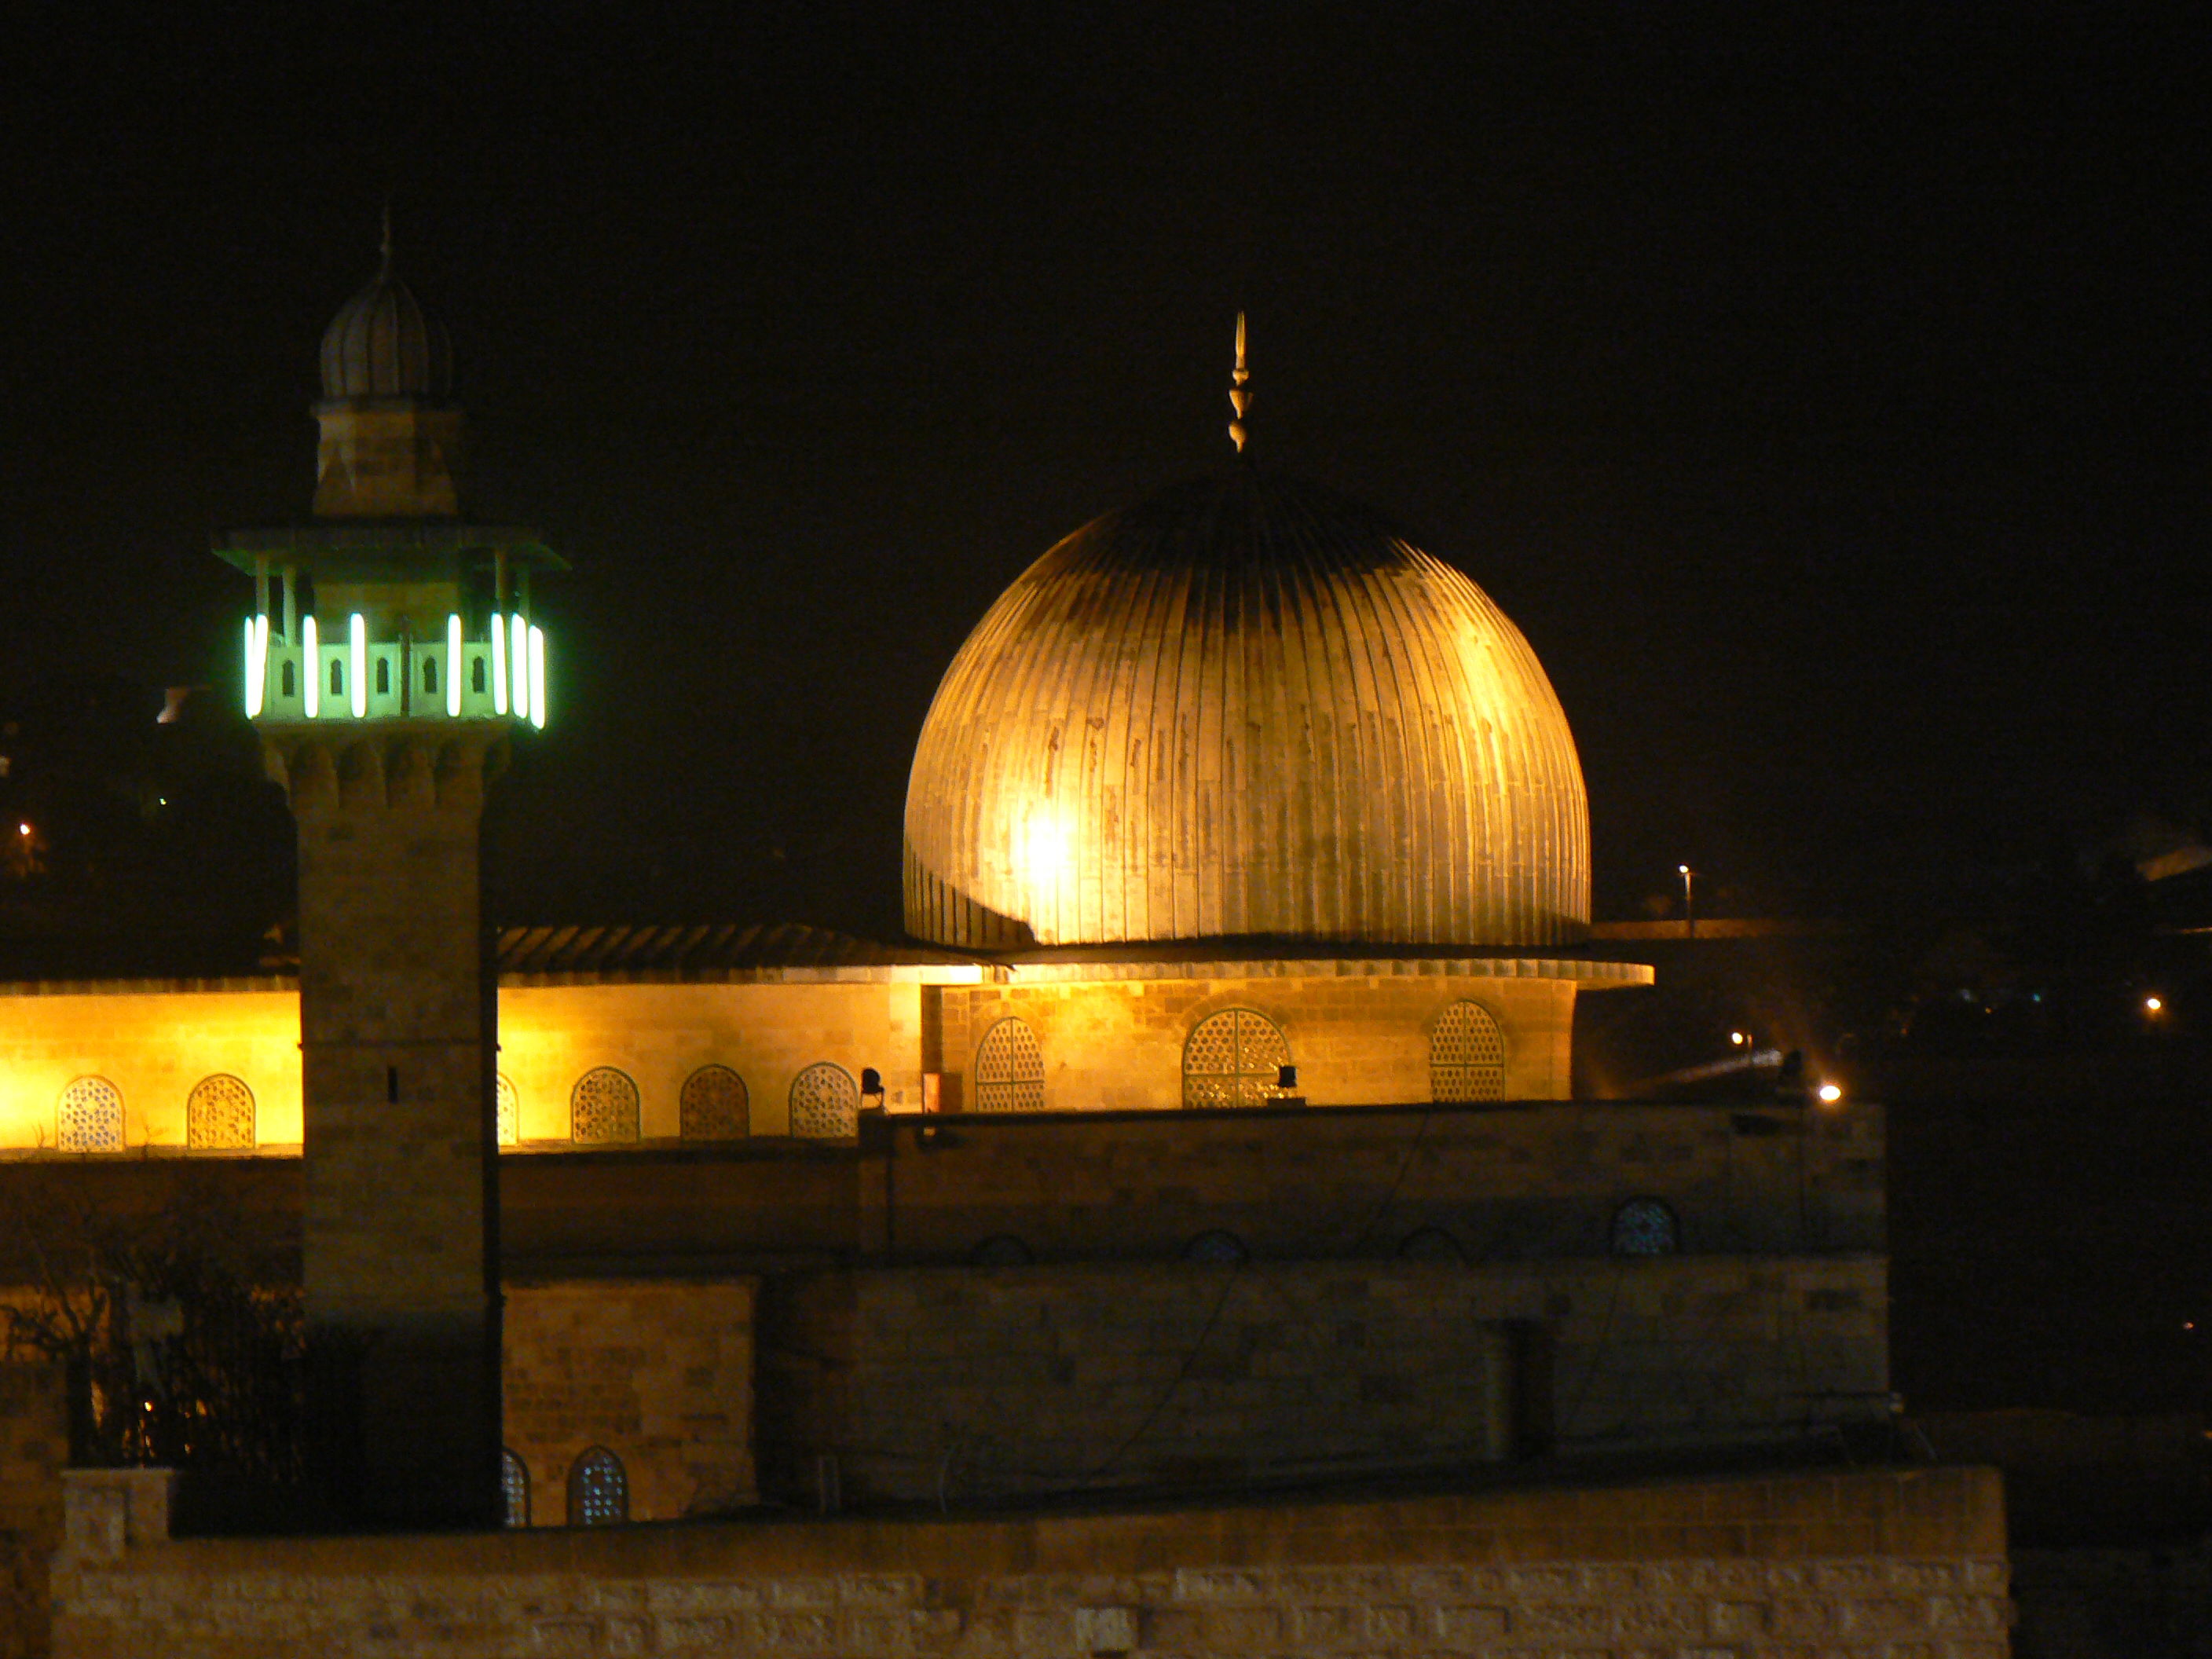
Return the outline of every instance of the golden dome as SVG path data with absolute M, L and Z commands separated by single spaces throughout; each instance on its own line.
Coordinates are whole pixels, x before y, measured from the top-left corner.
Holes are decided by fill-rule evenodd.
M 1554 945 L 1582 938 L 1589 916 L 1587 802 L 1573 741 L 1558 698 L 1523 636 L 1477 586 L 1353 501 L 1241 465 L 1096 520 L 1053 547 L 1006 592 L 970 635 L 941 683 L 919 742 L 906 805 L 905 921 L 911 933 L 946 945 L 987 949 L 1250 937 L 1407 945 Z

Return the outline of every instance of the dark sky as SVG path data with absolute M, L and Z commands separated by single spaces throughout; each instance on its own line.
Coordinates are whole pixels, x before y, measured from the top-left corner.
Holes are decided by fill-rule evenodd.
M 181 6 L 17 33 L 1 132 L 0 690 L 74 671 L 234 688 L 242 583 L 206 551 L 214 530 L 301 515 L 311 488 L 314 349 L 324 322 L 372 270 L 379 206 L 392 197 L 405 277 L 451 329 L 475 448 L 475 515 L 536 524 L 576 568 L 540 594 L 555 656 L 553 729 L 525 746 L 493 827 L 502 900 L 517 916 L 785 917 L 894 931 L 900 813 L 910 747 L 939 674 L 995 593 L 1054 538 L 1223 455 L 1229 327 L 1251 311 L 1258 446 L 1267 459 L 1374 501 L 1489 589 L 1533 640 L 1574 722 L 1592 793 L 1600 914 L 1630 915 L 1686 858 L 1739 902 L 1835 908 L 2097 837 L 2145 811 L 2211 830 L 2208 207 L 2212 145 L 2202 29 L 2124 8 L 1489 7 L 636 9 L 295 7 L 260 18 Z

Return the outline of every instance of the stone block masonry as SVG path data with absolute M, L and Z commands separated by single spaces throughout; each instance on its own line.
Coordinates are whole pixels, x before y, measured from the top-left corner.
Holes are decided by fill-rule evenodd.
M 60 1540 L 63 1509 L 61 1473 L 68 1456 L 68 1421 L 64 1375 L 59 1365 L 0 1364 L 0 1659 L 30 1659 L 46 1651 L 48 1637 L 47 1562 Z
M 809 1502 L 819 1458 L 836 1457 L 848 1501 L 956 1501 L 1113 1488 L 1218 1489 L 1254 1480 L 1478 1464 L 1551 1442 L 1567 1450 L 1793 1437 L 1812 1425 L 1887 1416 L 1884 1268 L 1881 1258 L 1678 1258 L 1466 1265 L 1418 1261 L 1081 1264 L 987 1269 L 864 1270 L 798 1277 L 770 1285 L 762 1319 L 760 1446 L 769 1491 Z
M 1065 1659 L 1065 1656 L 1490 1656 L 1492 1659 L 2003 1659 L 2010 1614 L 1999 1480 L 1989 1471 L 1929 1468 L 1368 1501 L 1000 1519 L 734 1523 L 434 1537 L 149 1542 L 131 1525 L 73 1526 L 55 1572 L 56 1659 L 302 1659 L 375 1653 L 417 1659 L 507 1659 L 507 1655 L 760 1656 L 765 1659 Z M 71 1504 L 106 1517 L 117 1500 L 98 1475 L 73 1477 Z

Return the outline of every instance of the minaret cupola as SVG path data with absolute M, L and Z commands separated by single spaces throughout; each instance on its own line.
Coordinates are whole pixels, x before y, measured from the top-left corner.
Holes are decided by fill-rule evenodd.
M 338 312 L 324 333 L 320 353 L 321 398 L 313 410 L 321 431 L 314 510 L 318 517 L 453 517 L 459 512 L 461 415 L 451 400 L 452 354 L 447 335 L 396 275 L 388 213 L 377 272 Z

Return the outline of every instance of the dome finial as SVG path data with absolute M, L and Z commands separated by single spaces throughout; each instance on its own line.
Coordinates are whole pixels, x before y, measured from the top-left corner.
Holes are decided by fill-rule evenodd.
M 1240 456 L 1244 452 L 1249 434 L 1244 421 L 1251 403 L 1251 395 L 1247 388 L 1249 377 L 1247 363 L 1245 314 L 1240 311 L 1237 321 L 1232 386 L 1229 395 L 1235 417 L 1229 425 L 1228 431 Z

